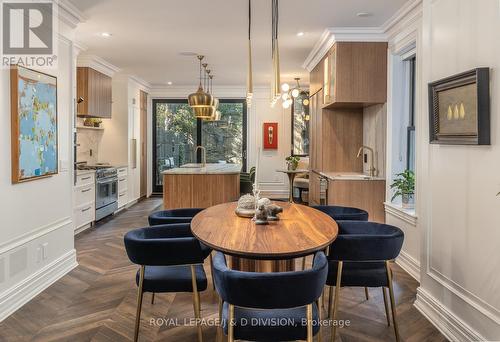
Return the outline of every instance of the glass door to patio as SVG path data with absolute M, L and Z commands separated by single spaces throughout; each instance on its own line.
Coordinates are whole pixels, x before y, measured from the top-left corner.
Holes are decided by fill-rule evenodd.
M 196 146 L 205 146 L 207 163 L 237 163 L 242 165 L 244 171 L 246 167 L 246 104 L 244 99 L 221 99 L 219 106 L 221 114 L 221 120 L 216 122 L 203 121 L 195 118 L 185 99 L 154 99 L 153 104 L 153 193 L 162 193 L 162 171 L 189 163 L 200 162 L 200 154 L 195 155 Z

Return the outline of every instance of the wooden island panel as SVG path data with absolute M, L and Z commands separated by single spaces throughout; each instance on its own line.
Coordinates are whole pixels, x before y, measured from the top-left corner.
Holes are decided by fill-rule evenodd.
M 163 189 L 164 209 L 189 208 L 204 208 L 223 203 L 234 201 L 238 199 L 240 194 L 240 179 L 239 174 L 163 174 Z

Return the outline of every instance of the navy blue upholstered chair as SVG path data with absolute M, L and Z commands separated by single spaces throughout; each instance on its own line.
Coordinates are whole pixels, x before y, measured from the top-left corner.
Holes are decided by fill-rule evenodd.
M 318 299 L 321 295 L 326 280 L 328 264 L 324 252 L 319 252 L 315 256 L 312 268 L 304 271 L 290 272 L 264 273 L 246 272 L 231 270 L 227 267 L 224 255 L 217 251 L 213 266 L 216 288 L 220 296 L 219 309 L 219 317 L 222 323 L 222 329 L 227 336 L 229 342 L 239 339 L 253 341 L 279 341 L 302 340 L 312 341 L 314 335 L 320 332 L 319 320 L 321 319 L 318 307 Z M 290 324 L 272 324 L 272 322 L 283 322 L 284 320 Z M 308 320 L 305 326 L 303 321 Z
M 141 266 L 136 276 L 136 282 L 138 286 L 137 307 L 134 341 L 138 339 L 143 292 L 163 293 L 170 292 L 192 292 L 195 316 L 199 320 L 201 313 L 199 292 L 207 289 L 207 280 L 203 265 L 204 256 L 199 241 L 192 236 L 188 225 L 186 230 L 186 224 L 179 225 L 166 225 L 136 229 L 128 232 L 124 238 L 127 255 L 132 262 Z M 201 326 L 198 326 L 198 340 L 202 342 L 202 335 Z
M 148 220 L 150 226 L 162 225 L 181 224 L 190 224 L 194 216 L 205 209 L 202 208 L 177 208 L 179 209 L 174 209 L 158 211 L 153 213 L 149 215 Z M 210 265 L 212 265 L 211 249 L 205 245 L 201 243 L 201 247 L 205 256 L 205 258 L 210 255 Z M 153 292 L 152 299 L 152 305 L 154 302 L 155 297 Z
M 390 261 L 394 259 L 399 255 L 404 239 L 404 234 L 401 229 L 390 225 L 372 222 L 354 221 L 337 221 L 339 228 L 339 234 L 330 247 L 328 258 L 329 266 L 327 285 L 335 287 L 335 297 L 333 305 L 330 309 L 330 317 L 335 320 L 339 299 L 340 287 L 344 286 L 355 287 L 382 287 L 388 325 L 390 325 L 388 307 L 385 288 L 389 288 L 394 331 L 398 342 L 399 336 L 397 325 L 396 312 L 392 282 L 392 272 L 390 268 Z M 332 326 L 332 342 L 335 338 L 336 327 Z
M 368 212 L 362 209 L 351 207 L 340 206 L 322 205 L 312 206 L 312 208 L 316 209 L 323 212 L 329 216 L 336 221 L 344 220 L 347 221 L 368 221 L 369 216 Z M 330 287 L 329 300 L 329 307 L 328 311 L 329 313 L 332 304 L 333 292 L 333 287 Z M 370 299 L 369 298 L 369 292 L 367 287 L 364 288 L 366 300 Z M 303 269 L 305 266 L 305 257 L 303 260 Z
M 166 224 L 183 223 L 190 223 L 193 217 L 204 209 L 200 208 L 181 208 L 179 209 L 175 209 L 158 211 L 150 214 L 148 218 L 149 224 L 151 226 Z
M 338 206 L 320 205 L 318 206 L 312 206 L 313 208 L 321 211 L 328 215 L 338 222 L 338 220 L 361 221 L 368 221 L 368 212 L 362 209 L 350 207 Z

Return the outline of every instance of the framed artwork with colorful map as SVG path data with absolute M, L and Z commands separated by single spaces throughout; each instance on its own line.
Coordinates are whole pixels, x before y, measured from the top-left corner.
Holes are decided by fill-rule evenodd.
M 12 172 L 12 183 L 18 183 L 50 176 L 58 173 L 58 138 L 57 115 L 57 78 L 37 71 L 18 66 L 12 66 L 11 71 L 11 138 Z

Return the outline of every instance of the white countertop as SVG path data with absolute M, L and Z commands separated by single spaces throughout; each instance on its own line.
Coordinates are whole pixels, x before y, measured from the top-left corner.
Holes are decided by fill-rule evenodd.
M 162 174 L 224 174 L 239 174 L 241 171 L 241 165 L 237 164 L 230 164 L 215 163 L 211 164 L 206 164 L 204 168 L 201 164 L 185 164 L 178 168 L 175 168 L 163 171 Z
M 325 177 L 331 180 L 357 180 L 361 181 L 386 180 L 384 179 L 386 178 L 377 176 L 371 177 L 370 176 L 363 173 L 353 172 L 319 172 L 320 175 Z

